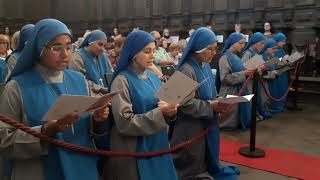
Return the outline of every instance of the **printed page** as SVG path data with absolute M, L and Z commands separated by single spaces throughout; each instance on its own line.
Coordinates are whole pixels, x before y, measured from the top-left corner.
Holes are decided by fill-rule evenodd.
M 79 96 L 63 95 L 59 97 L 42 119 L 42 120 L 46 121 L 55 120 L 59 119 L 69 113 L 74 112 L 78 112 L 80 116 L 88 114 L 106 106 L 109 104 L 113 96 L 119 93 L 121 91 L 115 91 L 117 92 L 112 92 L 101 97 Z
M 176 71 L 170 78 L 167 82 L 163 84 L 160 90 L 155 95 L 158 99 L 166 102 L 172 104 L 179 104 L 189 95 L 197 89 L 199 84 L 198 83 L 182 73 L 178 71 Z

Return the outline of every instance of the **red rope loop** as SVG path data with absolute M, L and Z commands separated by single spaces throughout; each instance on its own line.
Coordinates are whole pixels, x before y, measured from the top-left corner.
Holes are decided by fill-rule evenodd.
M 158 156 L 166 154 L 171 153 L 178 150 L 190 145 L 194 143 L 205 136 L 206 135 L 211 131 L 211 129 L 218 125 L 218 121 L 216 121 L 203 131 L 196 136 L 189 140 L 181 143 L 175 146 L 168 149 L 155 152 L 123 152 L 105 151 L 88 148 L 64 142 L 65 141 L 58 140 L 37 132 L 25 125 L 7 117 L 2 115 L 0 115 L 0 121 L 1 121 L 10 125 L 25 132 L 38 138 L 44 141 L 62 148 L 68 149 L 73 151 L 78 152 L 89 154 L 92 154 L 105 157 L 111 156 L 116 157 L 134 157 L 138 158 L 149 157 Z
M 261 76 L 259 76 L 259 79 L 262 85 L 264 92 L 267 96 L 268 97 L 274 102 L 280 102 L 284 100 L 287 96 L 294 82 L 294 80 L 291 80 L 289 84 L 288 88 L 284 94 L 284 95 L 279 98 L 277 98 L 273 97 L 268 89 L 263 82 L 263 80 Z M 296 75 L 299 64 L 297 64 L 295 68 L 294 76 L 295 75 Z
M 140 158 L 158 156 L 174 152 L 185 147 L 189 146 L 205 136 L 216 126 L 224 119 L 224 116 L 220 116 L 219 120 L 215 121 L 207 128 L 194 137 L 188 140 L 168 149 L 162 150 L 155 152 L 130 152 L 110 151 L 106 151 L 93 149 L 72 144 L 53 138 L 37 132 L 25 125 L 5 116 L 0 114 L 0 121 L 6 123 L 31 135 L 40 139 L 41 140 L 54 145 L 58 147 L 68 149 L 72 151 L 88 154 L 99 155 L 97 156 L 108 157 L 110 156 L 115 157 L 131 157 Z M 239 94 L 240 95 L 243 93 L 249 82 L 252 78 L 252 76 L 247 78 L 240 91 Z M 231 105 L 226 108 L 229 109 L 234 105 Z

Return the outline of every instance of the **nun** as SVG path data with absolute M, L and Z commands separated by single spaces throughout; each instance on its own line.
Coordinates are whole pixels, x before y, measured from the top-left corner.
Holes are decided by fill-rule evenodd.
M 12 71 L 16 63 L 20 56 L 23 49 L 28 41 L 28 40 L 32 35 L 34 27 L 34 25 L 32 24 L 28 24 L 24 26 L 23 26 L 21 30 L 20 31 L 20 38 L 19 38 L 17 47 L 7 59 L 7 61 L 6 59 L 8 65 L 9 71 L 10 72 Z
M 279 58 L 280 60 L 285 62 L 286 58 L 287 60 L 289 56 L 290 55 L 286 54 L 284 47 L 286 43 L 287 38 L 285 34 L 281 33 L 277 33 L 274 37 L 274 39 L 277 43 L 277 49 L 275 52 L 275 57 Z M 277 82 L 277 90 L 278 92 L 279 93 L 275 94 L 275 98 L 281 98 L 286 92 L 289 87 L 289 76 L 288 72 L 284 72 L 278 77 Z M 284 100 L 273 105 L 272 109 L 273 109 L 278 112 L 283 112 L 286 103 L 286 99 L 284 99 Z
M 280 97 L 278 89 L 279 87 L 277 78 L 279 77 L 278 71 L 276 69 L 276 65 L 272 65 L 268 67 L 267 75 L 265 76 L 264 77 L 264 83 L 265 87 L 269 90 L 271 96 L 274 97 Z M 262 55 L 265 62 L 269 61 L 275 57 L 275 53 L 277 50 L 277 43 L 274 39 L 270 38 L 271 39 L 268 39 L 264 47 L 260 53 Z M 270 117 L 270 114 L 279 112 L 281 111 L 277 110 L 277 106 L 279 106 L 277 102 L 272 102 L 266 95 L 263 100 L 262 99 L 264 106 L 263 108 L 266 114 L 264 115 L 262 111 L 261 113 L 263 114 L 260 114 L 266 118 Z
M 201 27 L 194 32 L 191 37 L 179 63 L 177 66 L 177 70 L 185 74 L 185 75 L 202 85 L 193 93 L 192 93 L 189 100 L 178 108 L 178 114 L 177 119 L 174 125 L 171 141 L 171 145 L 174 146 L 178 144 L 189 140 L 214 123 L 218 123 L 218 112 L 225 112 L 226 105 L 221 103 L 216 99 L 217 95 L 214 78 L 209 64 L 216 53 L 217 47 L 217 40 L 215 35 L 209 28 Z M 173 153 L 172 154 L 178 175 L 180 180 L 203 179 L 210 180 L 214 179 L 219 180 L 230 180 L 237 179 L 237 175 L 239 175 L 239 170 L 234 167 L 228 166 L 222 166 L 219 161 L 219 148 L 220 143 L 219 126 L 217 125 L 212 129 L 208 135 L 186 148 Z
M 247 78 L 255 72 L 254 70 L 245 69 L 239 56 L 243 49 L 245 44 L 245 39 L 243 34 L 239 33 L 232 33 L 228 38 L 223 50 L 223 56 L 219 60 L 219 69 L 217 77 L 217 83 L 220 84 L 219 96 L 224 97 L 228 95 L 238 95 L 243 85 Z M 232 107 L 225 119 L 220 125 L 221 128 L 230 130 L 241 129 L 246 129 L 250 127 L 251 121 L 251 106 L 249 101 L 245 103 L 240 103 Z M 248 95 L 248 89 L 246 88 L 242 95 Z
M 259 54 L 262 49 L 263 48 L 267 38 L 261 33 L 259 32 L 255 32 L 249 40 L 249 42 L 248 42 L 243 50 L 242 56 L 241 59 L 243 63 L 247 62 L 250 59 L 256 55 Z
M 99 132 L 94 132 L 95 127 L 106 121 L 109 113 L 108 107 L 103 107 L 95 112 L 91 115 L 79 116 L 76 112 L 72 112 L 59 119 L 47 121 L 42 120 L 47 111 L 62 94 L 88 96 L 89 92 L 85 79 L 80 73 L 68 70 L 66 70 L 72 58 L 72 50 L 71 35 L 66 25 L 59 21 L 54 19 L 45 19 L 40 21 L 35 25 L 33 34 L 17 60 L 17 64 L 13 70 L 10 80 L 5 87 L 4 91 L 0 97 L 0 113 L 28 126 L 33 130 L 43 134 L 66 142 L 85 147 L 94 148 L 94 146 L 91 136 Z M 63 149 L 47 143 L 33 136 L 0 121 L 0 150 L 5 157 L 9 158 L 12 164 L 11 179 L 16 180 L 55 180 L 59 179 L 64 180 L 87 180 L 89 179 L 98 180 L 97 163 L 98 157 L 91 155 L 86 155 Z
M 126 38 L 114 76 L 114 79 L 111 86 L 111 92 L 121 90 L 119 94 L 113 98 L 111 103 L 113 115 L 113 124 L 111 128 L 110 143 L 110 151 L 140 152 L 151 152 L 163 150 L 169 148 L 169 144 L 167 131 L 169 123 L 175 120 L 178 105 L 169 104 L 156 98 L 155 93 L 161 88 L 161 79 L 147 68 L 153 65 L 155 42 L 154 38 L 148 33 L 144 31 L 138 30 L 130 33 Z M 104 171 L 107 180 L 178 180 L 173 161 L 170 154 L 166 154 L 160 156 L 144 158 L 111 157 L 106 159 Z
M 91 91 L 95 95 L 108 93 L 108 89 L 110 85 L 107 82 L 105 75 L 107 73 L 112 73 L 113 71 L 112 66 L 108 58 L 105 53 L 105 45 L 107 42 L 107 37 L 105 33 L 99 30 L 94 30 L 87 35 L 77 51 L 74 52 L 73 60 L 70 64 L 70 69 L 80 72 L 85 76 Z

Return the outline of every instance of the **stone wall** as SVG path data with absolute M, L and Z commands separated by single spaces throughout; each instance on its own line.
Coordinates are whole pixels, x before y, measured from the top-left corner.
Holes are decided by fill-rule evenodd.
M 262 31 L 264 21 L 270 21 L 275 31 L 283 31 L 288 34 L 292 41 L 302 42 L 312 40 L 320 30 L 320 0 L 9 0 L 0 0 L 0 27 L 7 25 L 11 26 L 12 31 L 17 30 L 27 22 L 35 22 L 40 19 L 50 17 L 59 19 L 66 23 L 76 34 L 80 35 L 87 29 L 91 29 L 100 28 L 107 32 L 112 32 L 113 27 L 119 27 L 121 33 L 125 33 L 129 32 L 135 27 L 139 27 L 148 31 L 153 30 L 161 30 L 167 26 L 173 34 L 178 34 L 185 33 L 191 28 L 195 28 L 206 25 L 211 25 L 216 33 L 226 35 L 232 32 L 234 23 L 242 23 L 242 28 L 244 33 L 249 34 L 255 31 Z

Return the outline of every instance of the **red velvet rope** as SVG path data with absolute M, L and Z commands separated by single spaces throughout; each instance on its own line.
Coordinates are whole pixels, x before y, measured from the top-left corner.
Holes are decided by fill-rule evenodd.
M 214 121 L 210 126 L 200 133 L 194 137 L 188 140 L 168 149 L 163 150 L 155 152 L 135 152 L 105 151 L 93 149 L 72 144 L 59 140 L 53 138 L 37 132 L 29 127 L 12 119 L 0 114 L 0 121 L 9 124 L 14 127 L 23 131 L 40 139 L 45 142 L 58 146 L 58 147 L 68 149 L 72 151 L 83 153 L 96 155 L 106 157 L 112 156 L 113 157 L 134 157 L 138 158 L 158 156 L 166 154 L 171 153 L 178 150 L 190 145 L 194 143 L 205 136 L 216 126 L 224 119 L 224 115 L 221 116 L 219 121 Z M 240 91 L 239 94 L 240 95 L 243 93 L 247 86 L 252 76 L 247 78 Z M 231 106 L 226 107 L 230 108 Z
M 284 100 L 287 96 L 289 92 L 291 87 L 292 87 L 294 80 L 291 80 L 289 84 L 288 88 L 284 94 L 284 95 L 279 98 L 272 97 L 272 95 L 271 95 L 269 90 L 268 90 L 263 82 L 263 80 L 261 76 L 259 76 L 259 79 L 262 85 L 264 92 L 267 96 L 268 97 L 274 102 L 280 102 Z M 298 63 L 295 68 L 294 76 L 295 75 L 296 75 L 299 64 L 300 63 Z

